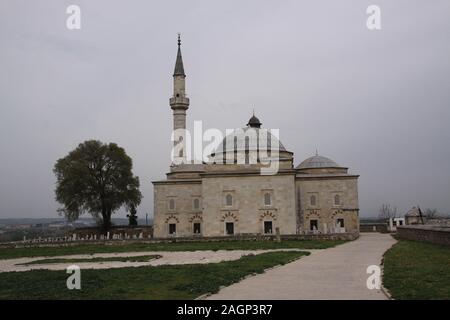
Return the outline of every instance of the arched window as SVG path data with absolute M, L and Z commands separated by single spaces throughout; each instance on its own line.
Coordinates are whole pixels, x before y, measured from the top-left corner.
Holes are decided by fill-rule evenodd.
M 265 193 L 264 196 L 264 205 L 266 206 L 270 206 L 272 203 L 271 198 L 271 194 L 269 193 Z
M 337 193 L 334 197 L 334 204 L 336 205 L 340 205 L 340 197 Z
M 199 209 L 200 207 L 200 200 L 197 198 L 196 197 L 193 201 L 193 208 L 195 209 Z
M 174 199 L 170 199 L 169 201 L 168 208 L 169 206 L 169 210 L 175 210 L 175 201 Z
M 315 195 L 311 195 L 310 200 L 310 205 L 312 206 L 316 206 L 316 197 Z
M 226 206 L 232 206 L 233 204 L 233 198 L 231 194 L 227 194 L 225 198 L 225 202 Z

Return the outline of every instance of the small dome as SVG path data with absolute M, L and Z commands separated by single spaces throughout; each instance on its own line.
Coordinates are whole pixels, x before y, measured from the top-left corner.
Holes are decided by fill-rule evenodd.
M 301 164 L 295 168 L 297 169 L 320 168 L 340 167 L 337 163 L 330 159 L 316 154 L 316 155 L 309 158 L 300 163 Z
M 419 211 L 417 207 L 414 207 L 410 209 L 405 215 L 405 216 L 412 217 L 419 217 L 420 215 Z
M 247 124 L 247 126 L 255 128 L 260 128 L 262 124 L 258 118 L 254 115 L 249 119 L 249 120 Z

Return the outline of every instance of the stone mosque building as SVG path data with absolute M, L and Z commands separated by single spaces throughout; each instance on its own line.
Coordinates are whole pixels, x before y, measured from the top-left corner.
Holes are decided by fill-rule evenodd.
M 275 174 L 267 175 L 261 174 L 261 169 L 264 165 L 260 146 L 263 145 L 258 135 L 257 143 L 237 143 L 248 130 L 262 131 L 260 120 L 254 114 L 242 130 L 236 130 L 225 138 L 213 154 L 209 157 L 210 161 L 199 164 L 190 163 L 172 164 L 165 180 L 153 181 L 154 189 L 154 238 L 179 237 L 212 237 L 242 235 L 270 235 L 278 233 L 282 235 L 359 232 L 358 175 L 348 174 L 348 168 L 339 165 L 329 158 L 316 154 L 295 166 L 293 153 L 287 150 L 279 140 L 269 133 L 266 154 L 273 161 L 277 161 L 278 169 Z M 185 75 L 180 47 L 180 39 L 178 39 L 178 50 L 174 73 L 174 92 L 170 100 L 170 106 L 173 111 L 174 129 L 186 129 L 186 113 L 190 103 L 185 91 Z M 257 161 L 250 164 L 248 160 L 255 152 Z M 235 161 L 240 154 L 246 159 L 244 163 Z M 234 143 L 225 143 L 226 138 L 230 138 Z M 185 142 L 182 138 L 174 144 Z M 186 155 L 182 152 L 178 155 L 182 158 Z M 276 158 L 270 156 L 277 153 Z

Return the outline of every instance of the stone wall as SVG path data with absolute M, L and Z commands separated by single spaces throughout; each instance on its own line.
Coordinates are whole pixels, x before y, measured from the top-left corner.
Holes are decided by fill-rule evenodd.
M 388 231 L 388 225 L 385 223 L 361 223 L 360 226 L 360 232 L 374 232 L 387 233 Z
M 147 244 L 158 243 L 187 242 L 191 242 L 238 241 L 276 241 L 276 235 L 267 235 L 255 234 L 253 235 L 242 235 L 215 237 L 198 237 L 160 238 L 155 238 L 149 239 L 145 238 L 141 239 L 112 239 L 108 240 L 92 239 L 83 239 L 79 238 L 74 240 L 66 241 L 55 239 L 52 241 L 43 241 L 39 242 L 21 241 L 0 243 L 0 248 L 12 248 L 35 247 L 65 247 L 76 246 L 86 244 L 94 244 L 99 246 L 104 245 L 126 245 L 132 243 L 143 243 Z M 302 241 L 323 240 L 335 241 L 336 240 L 352 241 L 359 237 L 359 233 L 341 233 L 339 234 L 318 234 L 296 235 L 280 235 L 281 241 L 302 240 Z
M 255 175 L 205 177 L 202 184 L 204 236 L 216 236 L 225 235 L 225 225 L 228 221 L 234 223 L 234 234 L 247 234 L 264 233 L 264 221 L 271 221 L 273 228 L 272 232 L 275 233 L 275 229 L 279 228 L 281 234 L 296 234 L 295 186 L 294 173 L 289 174 L 280 174 L 271 176 Z M 272 201 L 270 205 L 264 205 L 264 193 L 270 193 Z M 226 206 L 225 199 L 230 194 L 233 200 L 231 206 Z
M 140 238 L 138 237 L 147 238 L 153 238 L 153 226 L 138 226 L 134 227 L 126 226 L 112 226 L 109 232 L 110 235 L 110 239 L 112 239 L 114 235 L 120 235 L 122 239 L 133 238 Z M 96 235 L 98 239 L 102 233 L 99 228 L 95 227 L 87 227 L 83 228 L 77 228 L 71 233 L 76 234 L 77 238 L 82 238 L 91 237 L 94 235 Z
M 192 180 L 184 180 L 171 181 L 167 180 L 166 182 L 160 183 L 154 185 L 154 236 L 158 238 L 163 237 L 167 237 L 169 232 L 168 228 L 169 224 L 176 224 L 176 235 L 184 237 L 193 235 L 193 223 L 202 221 L 202 189 L 201 180 L 196 181 Z M 194 199 L 199 199 L 199 209 L 194 208 Z M 170 208 L 169 203 L 172 199 L 174 202 L 174 207 Z
M 155 238 L 151 240 L 144 240 L 144 242 L 153 243 L 183 242 L 202 242 L 225 241 L 275 241 L 277 237 L 276 235 L 252 234 L 238 234 L 240 235 L 229 236 L 197 237 L 191 237 L 163 238 Z M 283 241 L 296 240 L 308 241 L 315 240 L 331 240 L 329 241 L 342 240 L 349 241 L 357 239 L 359 237 L 359 233 L 353 232 L 355 233 L 319 234 L 302 234 L 280 235 L 280 239 Z
M 397 227 L 397 236 L 401 239 L 421 241 L 428 242 L 450 246 L 450 227 L 441 226 L 423 225 L 401 226 Z
M 302 230 L 310 230 L 310 220 L 318 220 L 318 230 L 325 233 L 335 227 L 338 219 L 343 219 L 345 231 L 350 232 L 358 232 L 359 228 L 359 224 L 357 176 L 320 178 L 315 179 L 311 179 L 306 176 L 297 175 L 296 187 L 298 200 L 299 216 L 302 220 L 299 225 Z M 334 202 L 334 196 L 339 196 L 340 202 L 337 206 Z M 310 202 L 313 195 L 315 198 L 315 203 Z

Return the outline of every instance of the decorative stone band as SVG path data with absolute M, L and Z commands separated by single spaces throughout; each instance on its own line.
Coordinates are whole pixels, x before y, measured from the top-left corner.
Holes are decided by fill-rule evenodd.
M 260 221 L 264 220 L 266 218 L 272 218 L 275 222 L 277 219 L 277 217 L 276 210 L 265 210 L 264 212 L 260 214 Z
M 236 209 L 236 212 L 228 211 L 224 214 L 222 216 L 220 221 L 223 222 L 229 218 L 230 218 L 236 222 L 238 221 L 238 217 L 237 215 L 238 211 Z
M 194 221 L 203 221 L 202 216 L 202 214 L 197 214 L 199 213 L 192 215 L 189 219 L 188 221 L 191 223 Z
M 165 223 L 167 223 L 171 220 L 175 220 L 178 224 L 179 222 L 179 217 L 178 219 L 177 215 L 171 214 L 167 217 L 166 216 Z

